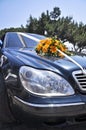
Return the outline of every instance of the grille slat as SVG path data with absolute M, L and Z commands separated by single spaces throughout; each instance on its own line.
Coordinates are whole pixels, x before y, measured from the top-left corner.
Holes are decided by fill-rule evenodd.
M 80 69 L 79 71 L 75 71 L 73 72 L 73 76 L 76 82 L 81 90 L 86 91 L 86 73 L 82 73 L 82 71 Z
M 76 78 L 80 81 L 86 81 L 86 78 L 81 78 L 83 79 L 80 78 Z

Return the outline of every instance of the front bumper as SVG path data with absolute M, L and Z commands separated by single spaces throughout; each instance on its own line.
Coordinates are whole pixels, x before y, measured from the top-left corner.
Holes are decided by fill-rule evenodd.
M 76 102 L 61 103 L 49 104 L 40 104 L 30 103 L 25 101 L 21 99 L 16 96 L 14 96 L 13 100 L 13 104 L 15 105 L 24 112 L 34 116 L 41 117 L 56 117 L 54 118 L 68 117 L 75 116 L 73 117 L 81 115 L 86 114 L 86 105 L 84 101 Z

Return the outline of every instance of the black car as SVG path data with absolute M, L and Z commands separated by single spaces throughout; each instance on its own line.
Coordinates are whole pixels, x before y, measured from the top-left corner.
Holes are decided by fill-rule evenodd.
M 37 120 L 45 122 L 58 122 L 63 123 L 68 121 L 73 123 L 82 121 L 86 119 L 86 55 L 84 54 L 76 54 L 69 56 L 65 55 L 65 56 L 61 58 L 61 57 L 42 56 L 37 54 L 35 50 L 35 48 L 41 39 L 45 39 L 47 37 L 41 35 L 28 33 L 14 32 L 9 32 L 5 34 L 5 35 L 2 39 L 2 44 L 0 44 L 1 47 L 0 52 L 0 120 L 3 122 L 12 122 L 16 120 L 29 122 L 33 120 L 35 121 Z

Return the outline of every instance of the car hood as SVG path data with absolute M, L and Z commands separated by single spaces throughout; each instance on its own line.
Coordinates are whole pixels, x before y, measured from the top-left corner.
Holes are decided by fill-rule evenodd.
M 34 51 L 30 51 L 26 49 L 22 49 L 18 50 L 14 51 L 16 50 L 10 50 L 10 54 L 14 55 L 15 57 L 16 55 L 16 58 L 24 63 L 24 65 L 30 66 L 41 69 L 45 69 L 54 71 L 60 73 L 65 73 L 65 74 L 69 72 L 73 72 L 72 71 L 80 69 L 80 67 L 67 58 L 66 57 L 62 58 L 51 57 L 36 55 L 38 54 Z M 86 68 L 86 56 L 84 55 L 75 55 L 70 57 L 84 68 Z

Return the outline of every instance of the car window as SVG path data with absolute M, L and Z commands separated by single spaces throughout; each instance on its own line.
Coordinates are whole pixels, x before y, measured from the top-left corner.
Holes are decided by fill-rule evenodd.
M 16 33 L 8 33 L 6 39 L 5 47 L 8 47 L 6 48 L 11 47 L 19 47 L 19 48 L 23 47 L 23 45 L 18 36 Z

